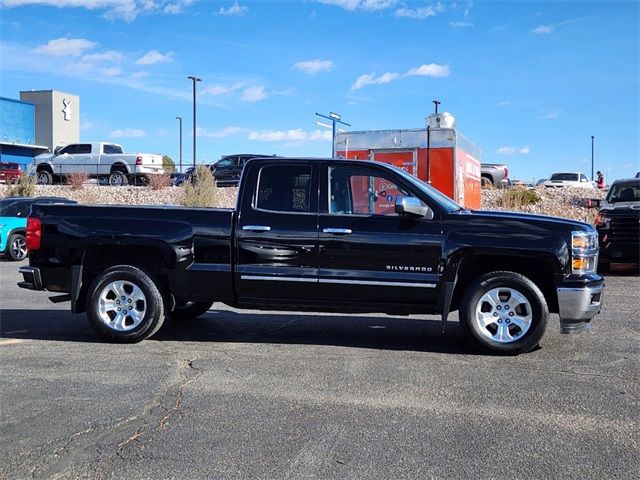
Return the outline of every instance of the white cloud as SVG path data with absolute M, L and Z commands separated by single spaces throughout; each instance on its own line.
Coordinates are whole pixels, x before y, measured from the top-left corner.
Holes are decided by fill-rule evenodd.
M 426 7 L 414 8 L 410 8 L 404 7 L 397 9 L 394 13 L 395 17 L 405 18 L 409 18 L 413 19 L 422 20 L 432 16 L 435 16 L 439 13 L 443 12 L 445 8 L 439 1 L 438 3 L 430 5 Z
M 503 155 L 508 155 L 508 156 L 520 154 L 521 155 L 527 155 L 532 151 L 530 146 L 519 147 L 505 146 L 497 149 L 496 153 Z
M 286 130 L 279 130 L 253 131 L 248 134 L 248 139 L 253 141 L 272 142 L 295 141 L 331 141 L 332 137 L 332 133 L 329 131 L 321 130 L 305 131 L 299 128 L 298 129 Z
M 33 49 L 34 53 L 59 57 L 76 57 L 82 55 L 86 50 L 90 50 L 98 44 L 95 43 L 86 39 L 78 38 L 76 39 L 63 37 L 61 38 L 51 40 L 46 44 Z
M 553 26 L 547 25 L 541 25 L 537 27 L 532 31 L 536 34 L 549 34 L 553 32 Z
M 123 57 L 123 53 L 113 50 L 109 50 L 104 52 L 91 54 L 83 56 L 82 59 L 85 62 L 113 62 L 118 63 L 122 61 Z
M 163 137 L 169 135 L 169 131 L 166 129 L 165 129 L 162 128 L 157 131 L 157 136 L 159 136 Z
M 249 87 L 244 89 L 241 96 L 241 100 L 245 102 L 257 102 L 266 99 L 268 95 L 264 90 L 264 86 L 255 86 Z
M 124 129 L 117 129 L 109 133 L 109 137 L 114 139 L 123 138 L 137 138 L 146 137 L 147 133 L 141 129 L 135 129 L 128 128 Z
M 84 120 L 80 125 L 80 130 L 83 131 L 89 130 L 93 128 L 94 124 L 90 121 L 88 120 Z
M 293 68 L 307 75 L 315 75 L 322 72 L 328 72 L 332 70 L 334 66 L 333 62 L 329 60 L 322 60 L 317 59 L 313 60 L 305 61 L 298 62 L 293 65 Z
M 498 108 L 499 107 L 503 107 L 510 106 L 512 102 L 510 101 L 501 101 L 497 103 Z
M 399 3 L 398 0 L 315 0 L 319 3 L 330 5 L 334 5 L 349 11 L 361 10 L 364 11 L 376 11 L 388 9 L 393 7 Z
M 451 21 L 453 22 L 449 22 L 449 26 L 456 28 L 469 28 L 474 27 L 474 24 L 470 22 L 466 21 L 459 21 L 455 22 Z
M 224 16 L 244 16 L 249 10 L 249 8 L 245 6 L 240 6 L 236 0 L 233 5 L 228 8 L 220 7 L 218 14 Z
M 206 96 L 206 95 L 217 96 L 230 94 L 235 92 L 239 90 L 245 86 L 245 83 L 239 82 L 232 85 L 226 85 L 218 84 L 207 86 L 200 90 L 200 94 Z
M 151 50 L 144 55 L 135 62 L 135 64 L 140 65 L 150 65 L 172 61 L 174 56 L 174 52 L 167 52 L 166 54 L 162 54 L 156 50 Z
M 110 68 L 105 68 L 101 70 L 101 73 L 106 76 L 117 76 L 122 75 L 123 71 L 121 68 L 117 67 L 108 67 Z
M 557 111 L 552 111 L 541 116 L 539 117 L 542 119 L 547 120 L 551 120 L 559 118 L 561 114 L 561 111 L 559 110 L 555 110 Z
M 140 79 L 148 77 L 150 75 L 149 72 L 145 71 L 139 71 L 131 74 L 131 78 L 136 79 Z
M 216 131 L 211 131 L 204 128 L 197 127 L 196 131 L 198 136 L 202 137 L 215 138 L 225 138 L 232 135 L 237 134 L 243 131 L 243 129 L 239 127 L 235 126 L 230 126 Z
M 402 78 L 416 76 L 426 76 L 439 78 L 448 76 L 450 73 L 450 67 L 447 65 L 442 65 L 431 63 L 412 68 L 403 74 L 392 72 L 388 72 L 376 77 L 375 73 L 365 74 L 358 77 L 350 89 L 357 90 L 369 85 L 376 84 L 387 84 L 391 82 Z
M 32 5 L 39 6 L 47 6 L 61 8 L 84 8 L 90 10 L 100 10 L 104 12 L 104 17 L 114 20 L 118 19 L 122 19 L 128 22 L 134 21 L 139 14 L 153 14 L 162 13 L 173 14 L 182 12 L 184 8 L 192 4 L 196 0 L 2 0 L 2 6 L 6 8 L 28 6 Z

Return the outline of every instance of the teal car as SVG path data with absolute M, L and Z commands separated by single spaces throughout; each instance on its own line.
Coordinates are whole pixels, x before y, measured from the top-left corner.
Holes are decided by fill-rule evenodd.
M 26 237 L 25 239 L 27 219 L 33 203 L 77 203 L 73 200 L 71 200 L 61 197 L 11 197 L 0 200 L 0 253 L 10 260 L 17 261 L 23 260 L 27 256 Z

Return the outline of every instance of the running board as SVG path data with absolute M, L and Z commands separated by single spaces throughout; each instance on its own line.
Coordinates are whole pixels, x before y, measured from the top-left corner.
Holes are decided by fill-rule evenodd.
M 66 302 L 71 300 L 71 295 L 69 294 L 66 294 L 62 295 L 49 297 L 49 300 L 53 303 L 59 303 Z

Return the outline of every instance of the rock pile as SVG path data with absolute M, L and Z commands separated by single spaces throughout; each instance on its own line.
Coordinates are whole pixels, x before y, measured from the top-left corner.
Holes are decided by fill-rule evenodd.
M 87 185 L 77 190 L 73 190 L 68 186 L 37 186 L 35 196 L 60 196 L 73 199 L 83 204 L 136 205 L 152 204 L 171 205 L 181 205 L 184 193 L 182 187 L 169 187 L 159 190 L 153 190 L 147 187 L 118 187 Z M 510 210 L 523 212 L 556 216 L 584 221 L 592 223 L 598 210 L 583 207 L 584 198 L 604 198 L 604 192 L 593 189 L 559 188 L 549 188 L 539 187 L 535 189 L 540 199 L 537 203 L 518 207 Z M 509 190 L 495 189 L 482 189 L 482 210 L 500 210 L 505 211 L 510 209 L 501 206 L 501 200 Z M 216 194 L 217 206 L 224 208 L 233 208 L 236 202 L 237 188 L 217 188 Z M 0 196 L 5 197 L 8 192 L 8 186 L 0 188 Z

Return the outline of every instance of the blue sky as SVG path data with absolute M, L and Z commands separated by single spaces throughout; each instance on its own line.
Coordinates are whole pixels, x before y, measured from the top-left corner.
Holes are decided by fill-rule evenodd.
M 482 149 L 482 161 L 509 163 L 512 178 L 543 178 L 556 170 L 591 172 L 591 135 L 595 136 L 595 167 L 608 173 L 608 180 L 630 176 L 639 170 L 639 2 L 530 2 L 357 0 L 255 1 L 171 0 L 0 0 L 1 96 L 18 98 L 20 90 L 56 89 L 81 96 L 81 140 L 121 142 L 127 151 L 161 152 L 179 160 L 177 115 L 184 117 L 184 162 L 191 163 L 192 89 L 188 74 L 204 79 L 198 86 L 198 161 L 212 162 L 224 154 L 239 152 L 327 157 L 331 151 L 330 132 L 316 125 L 314 112 L 339 112 L 354 130 L 424 127 L 424 117 L 433 111 L 433 98 L 442 101 L 441 110 L 455 114 L 459 130 Z

